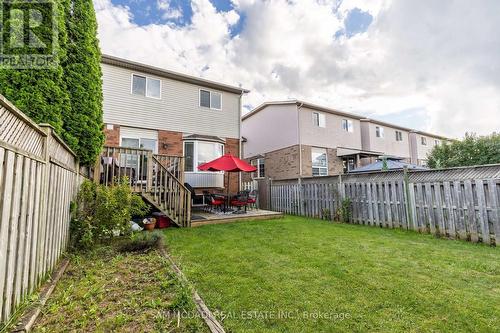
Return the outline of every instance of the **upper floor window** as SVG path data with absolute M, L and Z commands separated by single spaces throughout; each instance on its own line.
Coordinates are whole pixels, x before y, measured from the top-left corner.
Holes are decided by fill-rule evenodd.
M 403 139 L 402 132 L 400 131 L 395 131 L 396 139 L 396 141 L 403 141 Z
M 199 172 L 198 167 L 203 164 L 211 161 L 222 156 L 224 152 L 224 144 L 216 142 L 200 141 L 185 141 L 184 144 L 185 168 L 185 172 Z
M 312 148 L 311 152 L 312 164 L 312 175 L 315 176 L 324 176 L 328 175 L 328 169 L 327 150 L 323 148 Z
M 222 94 L 220 93 L 206 90 L 200 89 L 200 96 L 199 101 L 200 107 L 204 107 L 212 109 L 221 110 L 222 100 Z
M 132 93 L 138 95 L 146 96 L 147 97 L 161 99 L 161 80 L 149 77 L 133 74 L 132 77 Z
M 377 126 L 376 127 L 376 137 L 381 138 L 385 137 L 384 136 L 384 128 Z
M 313 112 L 312 115 L 313 125 L 319 127 L 323 127 L 323 129 L 326 125 L 326 122 L 325 115 L 321 113 L 317 112 Z
M 252 175 L 253 178 L 264 178 L 265 176 L 265 171 L 264 158 L 260 158 L 251 161 L 251 165 L 255 166 L 257 168 L 256 172 L 253 172 Z
M 422 135 L 421 140 L 421 144 L 425 146 L 427 145 L 427 141 L 425 136 L 424 138 Z
M 435 141 L 434 139 L 434 143 L 436 146 L 440 144 L 440 141 L 436 139 Z
M 342 129 L 348 132 L 353 132 L 353 124 L 352 120 L 344 119 L 342 119 Z

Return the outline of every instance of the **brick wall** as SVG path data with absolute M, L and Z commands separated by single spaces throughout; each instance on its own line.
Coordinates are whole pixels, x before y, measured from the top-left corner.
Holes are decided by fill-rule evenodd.
M 120 142 L 120 126 L 118 125 L 107 124 L 104 126 L 105 142 L 105 146 L 119 146 Z M 113 127 L 112 129 L 108 129 L 108 125 L 114 126 Z
M 240 143 L 239 139 L 226 138 L 226 141 L 224 149 L 224 154 L 230 154 L 234 156 L 239 157 L 239 149 Z M 239 173 L 232 172 L 234 173 L 229 173 L 229 189 L 230 193 L 237 193 L 239 190 Z M 226 190 L 228 185 L 227 175 L 225 175 L 224 183 L 225 185 Z
M 174 156 L 183 156 L 183 134 L 180 132 L 167 131 L 163 130 L 158 130 L 158 150 L 159 154 Z
M 264 155 L 265 162 L 265 169 L 266 177 L 269 177 L 275 180 L 291 178 L 297 178 L 299 175 L 299 145 L 295 145 L 289 147 L 269 152 Z

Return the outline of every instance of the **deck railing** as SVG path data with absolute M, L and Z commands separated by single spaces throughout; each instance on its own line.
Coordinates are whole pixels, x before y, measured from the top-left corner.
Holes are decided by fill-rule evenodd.
M 184 186 L 183 158 L 178 156 L 156 155 L 150 150 L 136 148 L 116 147 L 105 146 L 95 169 L 94 179 L 102 184 L 111 186 L 126 178 L 129 185 L 134 192 L 140 193 L 166 214 L 176 223 L 180 226 L 190 226 L 191 193 Z

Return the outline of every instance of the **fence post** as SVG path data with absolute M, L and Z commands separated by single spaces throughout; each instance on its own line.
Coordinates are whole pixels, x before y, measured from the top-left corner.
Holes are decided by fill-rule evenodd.
M 413 212 L 412 202 L 410 192 L 409 183 L 409 179 L 408 170 L 407 166 L 404 166 L 403 172 L 404 194 L 405 205 L 407 221 L 407 229 L 411 229 L 410 228 L 414 229 Z
M 268 183 L 268 204 L 269 210 L 273 211 L 273 206 L 272 199 L 273 201 L 272 194 L 272 178 L 268 178 L 269 182 Z

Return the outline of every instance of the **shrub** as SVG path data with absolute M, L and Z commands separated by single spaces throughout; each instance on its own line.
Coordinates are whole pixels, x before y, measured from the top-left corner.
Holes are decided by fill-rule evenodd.
M 350 222 L 352 214 L 351 205 L 351 200 L 350 198 L 346 198 L 342 200 L 341 206 L 337 209 L 337 213 L 336 215 L 337 219 L 341 222 L 347 223 Z
M 119 249 L 122 252 L 134 252 L 147 251 L 151 249 L 160 245 L 163 241 L 163 233 L 159 231 L 154 231 L 152 232 L 142 232 L 132 233 L 129 240 L 128 240 L 121 245 Z
M 110 187 L 99 185 L 87 180 L 82 183 L 80 190 L 77 196 L 76 205 L 71 223 L 71 243 L 72 247 L 80 249 L 89 249 L 97 242 L 110 238 L 115 234 L 130 234 L 130 221 L 133 216 L 143 216 L 148 213 L 149 207 L 143 201 L 141 197 L 131 192 L 127 179 L 122 179 L 117 185 Z

